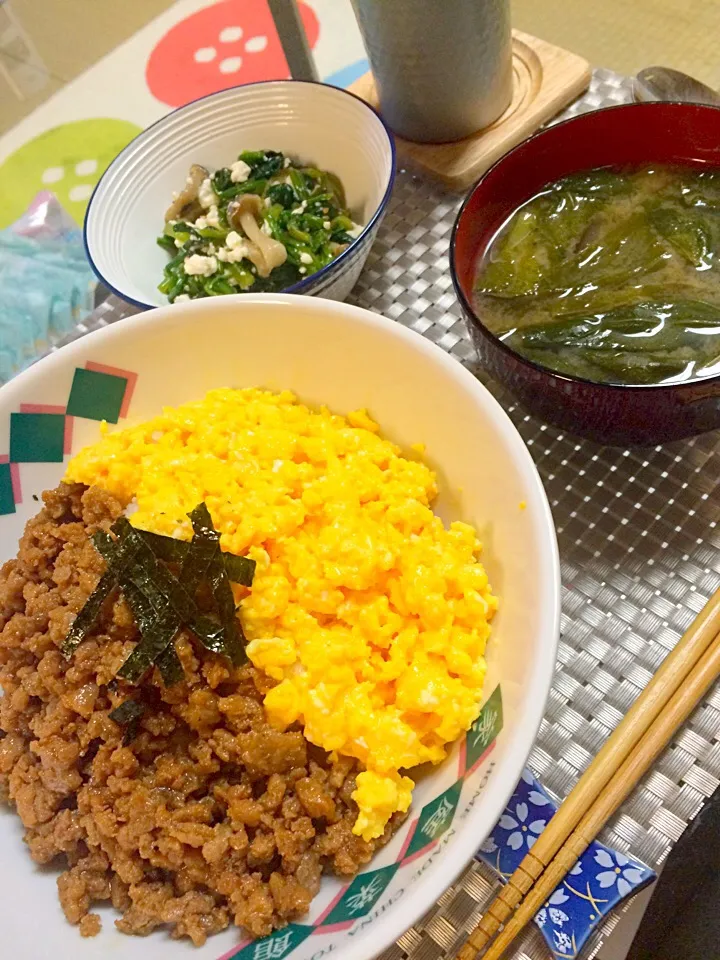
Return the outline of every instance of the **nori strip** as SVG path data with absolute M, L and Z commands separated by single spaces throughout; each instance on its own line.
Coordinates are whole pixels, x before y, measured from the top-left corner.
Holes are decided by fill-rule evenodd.
M 105 601 L 116 585 L 117 579 L 115 573 L 108 570 L 100 579 L 95 589 L 77 615 L 61 646 L 61 651 L 66 659 L 70 658 L 77 647 L 85 638 L 95 624 Z
M 208 570 L 215 553 L 219 551 L 219 535 L 214 532 L 210 521 L 210 528 L 214 536 L 209 536 L 204 528 L 195 531 L 194 522 L 194 536 L 188 547 L 180 572 L 179 582 L 193 597 L 201 582 L 208 577 Z M 223 627 L 208 616 L 200 615 L 197 619 L 187 624 L 207 649 L 220 655 L 227 656 L 225 637 Z M 188 514 L 192 522 L 199 508 Z M 207 509 L 203 503 L 203 507 L 207 514 Z
M 110 536 L 102 531 L 97 531 L 92 538 L 94 544 L 106 561 L 108 568 L 72 625 L 61 647 L 62 654 L 68 659 L 96 622 L 105 600 L 117 583 L 131 554 L 129 545 L 115 543 Z M 97 545 L 102 542 L 102 549 Z
M 223 625 L 201 615 L 193 595 L 198 583 L 206 576 L 207 563 L 194 563 L 194 551 L 188 550 L 179 580 L 158 560 L 140 533 L 131 526 L 126 518 L 120 518 L 112 528 L 124 539 L 136 545 L 136 555 L 127 565 L 126 576 L 145 597 L 155 610 L 156 618 L 120 670 L 119 675 L 134 683 L 169 647 L 176 633 L 184 622 L 208 650 L 229 657 L 226 635 Z
M 151 627 L 156 618 L 155 612 L 151 604 L 142 592 L 130 580 L 122 584 L 122 591 L 125 598 L 132 611 L 141 634 Z
M 134 615 L 141 633 L 144 634 L 153 627 L 155 620 L 154 610 L 144 594 L 132 582 L 128 581 L 122 587 L 124 596 Z M 185 678 L 182 665 L 172 642 L 157 659 L 156 663 L 166 687 L 171 686 Z
M 135 551 L 134 547 L 129 543 L 114 539 L 107 533 L 103 531 L 96 531 L 91 538 L 95 547 L 106 562 L 108 572 L 113 574 L 118 584 L 124 579 L 125 569 L 129 561 L 133 558 Z
M 256 562 L 249 558 L 240 556 L 225 552 L 221 553 L 223 563 L 228 576 L 231 582 L 248 587 L 252 585 L 256 566 Z
M 191 545 L 188 541 L 181 540 L 148 531 L 139 531 L 155 554 L 157 558 L 166 562 L 177 563 L 182 563 L 187 555 Z M 251 586 L 256 565 L 254 560 L 222 551 L 222 558 L 229 577 L 232 582 L 245 586 Z
M 166 562 L 177 563 L 183 562 L 190 546 L 188 541 L 181 540 L 144 530 L 140 531 L 143 538 L 152 549 L 157 558 Z
M 123 735 L 122 746 L 125 747 L 129 746 L 137 737 L 139 730 L 139 719 L 135 719 L 128 724 Z
M 209 580 L 215 597 L 213 572 L 218 566 L 227 580 L 234 620 L 235 614 L 234 601 L 222 558 L 219 542 L 220 536 L 213 526 L 211 517 L 206 505 L 202 502 L 188 514 L 192 524 L 194 533 L 186 563 L 190 569 L 188 582 L 194 591 L 201 579 Z M 242 649 L 238 650 L 239 645 L 235 640 L 236 632 L 229 629 L 221 609 L 221 624 L 206 616 L 202 617 L 200 623 L 188 624 L 197 634 L 197 627 L 202 626 L 209 632 L 211 625 L 217 632 L 217 641 L 215 647 L 210 647 L 199 633 L 198 636 L 208 649 L 227 657 L 236 665 L 244 660 Z M 181 574 L 181 581 L 186 575 L 185 565 Z M 194 571 L 202 571 L 200 579 Z
M 168 606 L 165 611 L 154 620 L 151 628 L 146 631 L 141 640 L 118 671 L 118 675 L 132 683 L 136 683 L 168 648 L 181 625 L 181 619 L 175 611 Z
M 167 595 L 172 589 L 173 582 L 177 582 L 168 569 L 160 563 L 142 538 L 125 517 L 121 517 L 113 525 L 112 530 L 122 540 L 133 546 L 133 556 L 126 569 L 126 579 L 130 579 L 143 593 L 155 611 L 156 615 L 162 613 L 167 605 Z
M 219 550 L 219 534 L 214 530 L 208 509 L 205 504 L 201 504 L 188 514 L 193 527 L 193 537 L 184 561 L 180 576 L 180 581 L 187 590 L 194 592 L 202 580 L 207 578 L 211 564 Z
M 108 716 L 112 720 L 120 726 L 125 728 L 122 742 L 123 746 L 128 746 L 136 737 L 138 733 L 139 721 L 145 710 L 145 705 L 137 701 L 131 699 L 125 701 L 111 711 Z
M 124 596 L 133 613 L 143 638 L 137 646 L 141 645 L 146 633 L 153 630 L 158 616 L 150 600 L 136 584 L 126 576 L 122 576 L 121 587 Z M 184 670 L 171 642 L 164 652 L 159 655 L 156 662 L 165 685 L 170 686 L 184 678 Z M 112 570 L 117 566 L 119 553 L 124 545 L 128 558 L 135 554 L 130 544 L 124 541 L 120 545 L 105 533 L 99 532 L 92 537 L 96 547 Z M 141 660 L 141 654 L 129 669 L 135 671 L 137 662 Z M 127 665 L 127 660 L 122 669 Z
M 185 678 L 183 667 L 172 641 L 163 653 L 157 658 L 156 665 L 161 675 L 163 682 L 166 687 L 172 686 Z
M 194 536 L 210 540 L 219 543 L 219 534 L 215 529 L 213 525 L 211 516 L 206 504 L 202 502 L 195 507 L 188 515 L 190 519 L 193 528 Z
M 246 641 L 238 618 L 231 586 L 224 566 L 218 551 L 210 569 L 210 579 L 213 595 L 216 602 L 224 630 L 226 653 L 234 666 L 239 666 L 248 660 L 245 650 Z
M 98 531 L 92 537 L 95 547 L 106 561 L 108 569 L 76 620 L 64 643 L 63 652 L 68 656 L 94 623 L 105 599 L 116 585 L 120 586 L 137 622 L 141 638 L 117 675 L 135 684 L 153 665 L 157 665 L 166 686 L 178 682 L 185 675 L 172 642 L 179 629 L 185 624 L 207 649 L 229 658 L 235 666 L 247 660 L 244 647 L 245 639 L 237 615 L 230 579 L 232 573 L 236 582 L 251 585 L 255 567 L 254 561 L 224 553 L 220 550 L 220 534 L 214 528 L 206 505 L 202 502 L 189 514 L 195 535 L 189 543 L 136 530 L 125 517 L 119 518 L 112 527 L 116 540 L 104 531 Z M 200 612 L 194 595 L 202 581 L 208 581 L 221 622 Z M 163 560 L 182 564 L 178 578 L 164 565 Z
M 130 699 L 125 701 L 111 711 L 108 716 L 119 725 L 123 726 L 129 723 L 131 720 L 139 718 L 145 712 L 145 705 L 138 701 Z
M 185 588 L 182 584 L 155 556 L 153 552 L 138 531 L 130 525 L 126 518 L 121 518 L 113 525 L 113 530 L 125 539 L 137 545 L 137 554 L 127 565 L 127 576 L 145 595 L 152 604 L 157 614 L 163 614 L 168 604 L 173 608 L 179 619 L 190 627 L 204 645 L 215 652 L 224 652 L 218 645 L 222 643 L 221 628 L 217 627 L 206 617 L 202 617 L 193 596 Z
M 189 514 L 194 532 L 193 544 L 196 539 L 215 543 L 215 550 L 211 557 L 208 570 L 213 596 L 215 600 L 223 627 L 226 647 L 226 654 L 234 665 L 238 666 L 247 660 L 245 649 L 245 639 L 237 615 L 233 593 L 225 566 L 223 562 L 219 545 L 219 535 L 213 526 L 211 516 L 205 503 L 201 503 Z

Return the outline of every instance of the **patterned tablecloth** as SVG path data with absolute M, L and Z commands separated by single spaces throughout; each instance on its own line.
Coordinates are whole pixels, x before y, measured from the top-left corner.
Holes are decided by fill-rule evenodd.
M 549 792 L 559 800 L 566 795 L 594 754 L 720 582 L 720 500 L 714 493 L 720 468 L 720 438 L 717 433 L 652 449 L 608 449 L 563 434 L 518 408 L 509 395 L 491 381 L 486 383 L 509 413 L 529 447 L 544 482 L 556 523 L 562 566 L 562 630 L 556 674 L 542 727 L 528 762 Z M 391 318 L 433 340 L 487 381 L 474 366 L 474 354 L 452 288 L 447 256 L 451 228 L 460 202 L 457 196 L 401 170 L 387 218 L 351 300 Z M 720 783 L 720 687 L 715 688 L 604 832 L 602 841 L 657 868 L 692 818 Z M 384 954 L 382 960 L 437 960 L 453 956 L 500 885 L 489 867 L 475 862 L 431 911 Z M 608 71 L 596 70 L 588 93 L 567 110 L 562 117 L 630 100 L 630 82 Z M 74 333 L 73 338 L 134 312 L 132 308 L 111 297 Z M 547 958 L 547 948 L 538 930 L 531 927 L 520 941 L 515 958 Z M 620 919 L 617 911 L 596 932 L 586 948 L 592 958 Z

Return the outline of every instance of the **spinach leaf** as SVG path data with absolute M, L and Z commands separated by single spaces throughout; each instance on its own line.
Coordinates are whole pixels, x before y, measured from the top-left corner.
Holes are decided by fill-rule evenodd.
M 714 258 L 712 231 L 712 226 L 702 214 L 700 209 L 685 209 L 675 204 L 664 203 L 656 206 L 648 212 L 648 219 L 655 229 L 686 262 L 696 268 L 706 269 L 710 267 Z
M 279 171 L 284 165 L 285 157 L 283 153 L 270 150 L 265 151 L 247 151 L 240 154 L 239 159 L 243 161 L 251 167 L 249 179 L 260 180 L 266 180 Z
M 720 355 L 720 308 L 700 300 L 680 300 L 675 302 L 647 301 L 621 307 L 603 314 L 575 316 L 510 331 L 501 338 L 507 345 L 519 353 L 557 371 L 603 381 L 634 384 L 656 383 L 694 369 Z

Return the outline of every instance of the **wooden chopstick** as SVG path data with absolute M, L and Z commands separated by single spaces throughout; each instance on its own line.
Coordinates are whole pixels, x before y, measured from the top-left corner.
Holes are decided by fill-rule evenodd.
M 581 822 L 585 823 L 583 835 L 587 835 L 587 817 L 609 783 L 619 777 L 621 769 L 634 775 L 634 768 L 625 766 L 629 758 L 661 716 L 666 727 L 666 709 L 675 696 L 697 688 L 697 677 L 704 677 L 709 667 L 704 658 L 712 644 L 712 652 L 720 658 L 720 588 L 709 600 L 606 742 L 497 897 L 493 900 L 482 919 L 458 954 L 458 960 L 472 960 L 487 946 L 502 925 L 510 926 L 509 921 L 515 910 L 554 859 Z M 560 882 L 568 868 L 563 867 L 550 891 Z M 641 772 L 628 786 L 628 792 L 642 776 Z M 694 702 L 689 701 L 688 714 L 704 691 L 705 687 Z M 667 736 L 672 734 L 682 720 L 677 720 Z M 589 837 L 588 843 L 593 839 L 598 828 Z M 685 709 L 675 704 L 674 711 Z M 690 686 L 691 673 L 696 682 Z M 694 670 L 702 662 L 700 673 Z

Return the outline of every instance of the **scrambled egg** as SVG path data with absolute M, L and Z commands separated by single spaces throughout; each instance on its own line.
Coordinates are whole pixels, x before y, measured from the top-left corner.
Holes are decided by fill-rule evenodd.
M 479 712 L 485 671 L 484 651 L 497 602 L 478 557 L 480 544 L 472 527 L 456 521 L 447 530 L 429 506 L 437 492 L 434 474 L 424 463 L 403 457 L 398 447 L 379 436 L 378 427 L 364 410 L 342 417 L 301 405 L 291 393 L 223 389 L 210 392 L 204 400 L 169 410 L 143 425 L 105 433 L 101 441 L 82 450 L 69 464 L 66 480 L 101 486 L 138 504 L 131 521 L 138 528 L 189 539 L 191 532 L 186 512 L 205 500 L 227 551 L 251 556 L 258 564 L 252 589 L 238 594 L 251 662 L 277 682 L 264 698 L 268 720 L 280 728 L 300 723 L 308 740 L 329 751 L 358 758 L 364 766 L 353 795 L 360 811 L 354 830 L 367 840 L 381 835 L 392 813 L 409 809 L 413 781 L 403 773 L 424 762 L 440 763 L 448 745 L 467 730 Z

